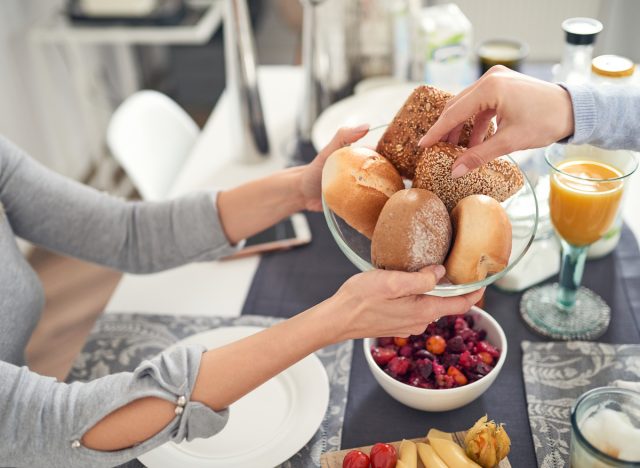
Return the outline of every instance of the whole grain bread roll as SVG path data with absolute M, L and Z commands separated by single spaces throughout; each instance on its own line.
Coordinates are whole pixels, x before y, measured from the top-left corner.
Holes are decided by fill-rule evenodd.
M 372 263 L 377 267 L 383 269 L 410 271 L 416 271 L 426 266 L 443 263 L 450 246 L 452 231 L 451 223 L 446 208 L 437 196 L 426 190 L 412 188 L 399 191 L 394 194 L 385 205 L 381 212 L 376 225 L 371 244 L 371 255 Z
M 325 201 L 332 211 L 342 218 L 348 224 L 371 240 L 379 214 L 388 199 L 396 192 L 404 188 L 403 180 L 391 163 L 376 152 L 367 148 L 358 148 L 346 147 L 338 150 L 330 155 L 324 165 L 322 177 L 322 191 Z
M 463 284 L 482 280 L 488 276 L 503 270 L 508 265 L 512 244 L 512 230 L 510 221 L 504 208 L 494 199 L 485 195 L 472 195 L 461 200 L 451 212 L 451 218 L 454 235 L 453 244 L 445 263 L 446 273 L 447 278 L 454 284 Z
M 419 159 L 424 150 L 418 146 L 418 142 L 437 120 L 442 112 L 446 104 L 455 95 L 432 86 L 425 85 L 417 87 L 407 99 L 394 118 L 379 141 L 376 150 L 382 155 L 391 161 L 403 177 L 410 179 L 414 178 L 414 172 Z M 463 126 L 459 142 L 461 146 L 467 146 L 473 127 L 473 118 L 469 118 Z M 493 122 L 488 129 L 487 136 L 493 135 L 494 131 Z
M 456 179 L 451 178 L 451 169 L 456 158 L 466 149 L 449 143 L 441 142 L 425 150 L 417 165 L 413 182 L 413 187 L 429 190 L 436 194 L 444 203 L 448 210 L 452 210 L 460 200 L 468 196 L 476 194 L 488 195 L 500 202 L 504 201 L 517 192 L 525 184 L 522 174 L 516 165 L 504 159 L 496 159 Z

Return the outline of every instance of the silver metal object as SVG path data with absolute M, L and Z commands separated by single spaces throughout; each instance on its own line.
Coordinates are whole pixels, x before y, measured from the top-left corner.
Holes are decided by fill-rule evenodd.
M 230 125 L 234 143 L 233 148 L 237 153 L 236 157 L 246 162 L 258 161 L 268 155 L 270 149 L 257 81 L 256 50 L 246 0 L 225 0 L 224 37 L 225 49 L 226 85 L 231 113 Z
M 392 39 L 391 34 L 392 12 L 386 0 L 300 0 L 303 6 L 303 39 L 302 43 L 304 76 L 304 95 L 298 123 L 298 133 L 302 141 L 310 141 L 312 127 L 319 114 L 328 106 L 335 101 L 350 94 L 356 82 L 367 77 L 391 74 L 392 67 Z
M 317 54 L 319 53 L 318 44 L 317 23 L 318 8 L 316 8 L 326 0 L 301 0 L 303 4 L 302 60 L 304 77 L 303 100 L 300 114 L 298 131 L 302 141 L 310 141 L 313 124 L 322 110 L 329 104 L 327 95 L 324 91 L 319 71 Z

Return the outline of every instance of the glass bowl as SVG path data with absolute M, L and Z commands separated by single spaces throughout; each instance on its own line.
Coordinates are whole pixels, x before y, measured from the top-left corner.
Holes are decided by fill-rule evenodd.
M 507 267 L 500 272 L 489 276 L 483 280 L 470 283 L 458 284 L 453 284 L 444 279 L 433 290 L 425 293 L 436 296 L 447 297 L 468 294 L 493 283 L 502 277 L 522 259 L 530 247 L 534 239 L 538 223 L 538 206 L 535 191 L 526 175 L 509 155 L 502 157 L 517 165 L 523 177 L 525 183 L 520 190 L 502 204 L 511 222 L 512 228 L 512 251 Z M 362 271 L 367 271 L 375 269 L 371 262 L 371 241 L 350 226 L 330 209 L 323 198 L 323 210 L 329 229 L 340 249 L 355 266 Z

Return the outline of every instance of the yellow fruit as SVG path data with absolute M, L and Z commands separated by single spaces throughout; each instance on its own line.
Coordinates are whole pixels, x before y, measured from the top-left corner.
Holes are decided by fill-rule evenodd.
M 437 429 L 430 429 L 427 435 L 427 437 L 429 440 L 433 438 L 445 439 L 446 440 L 453 441 L 452 434 L 450 433 L 444 432 Z
M 399 461 L 401 461 L 405 467 L 409 468 L 413 468 L 417 467 L 417 449 L 416 445 L 413 441 L 407 440 L 403 440 L 400 445 L 399 450 Z M 397 465 L 396 468 L 400 468 Z
M 480 468 L 480 466 L 466 456 L 465 452 L 460 446 L 453 442 L 448 440 L 436 438 L 429 439 L 429 442 L 438 455 L 446 464 L 450 468 Z
M 418 453 L 423 464 L 427 468 L 448 468 L 445 462 L 437 455 L 432 446 L 422 443 L 417 443 L 417 449 Z
M 498 427 L 494 421 L 487 421 L 487 416 L 485 415 L 477 421 L 471 429 L 467 433 L 465 437 L 465 452 L 471 459 L 478 463 L 484 468 L 492 468 L 498 464 L 501 460 L 507 456 L 510 450 L 510 440 L 501 423 Z

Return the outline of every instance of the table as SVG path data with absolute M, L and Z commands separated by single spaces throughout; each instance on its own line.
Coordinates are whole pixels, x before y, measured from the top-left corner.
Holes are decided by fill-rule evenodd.
M 232 187 L 249 180 L 266 175 L 285 167 L 293 148 L 288 145 L 295 137 L 295 118 L 302 93 L 302 71 L 296 67 L 261 67 L 258 76 L 268 134 L 271 142 L 272 158 L 256 164 L 247 164 L 230 159 L 231 134 L 228 130 L 228 95 L 223 93 L 170 192 L 172 198 L 194 190 Z M 194 264 L 150 275 L 124 275 L 106 307 L 106 313 L 129 312 L 141 312 L 186 315 L 217 315 L 238 316 L 240 312 L 259 262 L 259 255 L 231 261 Z M 218 291 L 226 291 L 223 296 Z
M 336 247 L 321 214 L 310 214 L 308 218 L 314 238 L 309 246 L 292 250 L 234 262 L 189 266 L 147 277 L 125 276 L 108 307 L 108 312 L 129 311 L 174 314 L 255 314 L 289 317 L 323 300 L 335 291 L 356 270 Z M 490 289 L 486 298 L 486 307 L 502 325 L 508 336 L 510 347 L 504 368 L 488 393 L 465 408 L 444 413 L 424 413 L 407 408 L 389 397 L 374 381 L 365 363 L 361 342 L 356 342 L 352 364 L 349 394 L 341 444 L 346 448 L 382 441 L 422 436 L 429 426 L 453 431 L 474 421 L 486 412 L 498 420 L 505 422 L 515 440 L 510 457 L 513 466 L 524 467 L 536 466 L 528 420 L 522 375 L 520 342 L 525 339 L 536 341 L 542 340 L 526 328 L 518 316 L 519 294 L 507 295 Z M 300 72 L 296 68 L 261 68 L 259 76 L 269 134 L 278 150 L 275 159 L 255 166 L 243 166 L 225 159 L 224 149 L 230 144 L 225 129 L 225 97 L 218 104 L 186 166 L 179 176 L 173 191 L 174 195 L 220 183 L 228 186 L 283 166 L 286 160 L 283 145 L 293 133 L 296 98 L 299 94 Z M 631 204 L 627 204 L 624 217 L 633 230 L 625 228 L 620 246 L 612 256 L 588 263 L 584 284 L 602 295 L 613 309 L 611 329 L 601 338 L 604 342 L 639 343 L 640 286 L 640 256 L 635 238 L 640 232 L 640 220 L 633 216 Z M 307 160 L 313 157 L 315 149 L 304 145 L 299 152 Z M 167 303 L 157 301 L 157 295 L 175 297 Z M 216 296 L 215 291 L 225 291 Z

